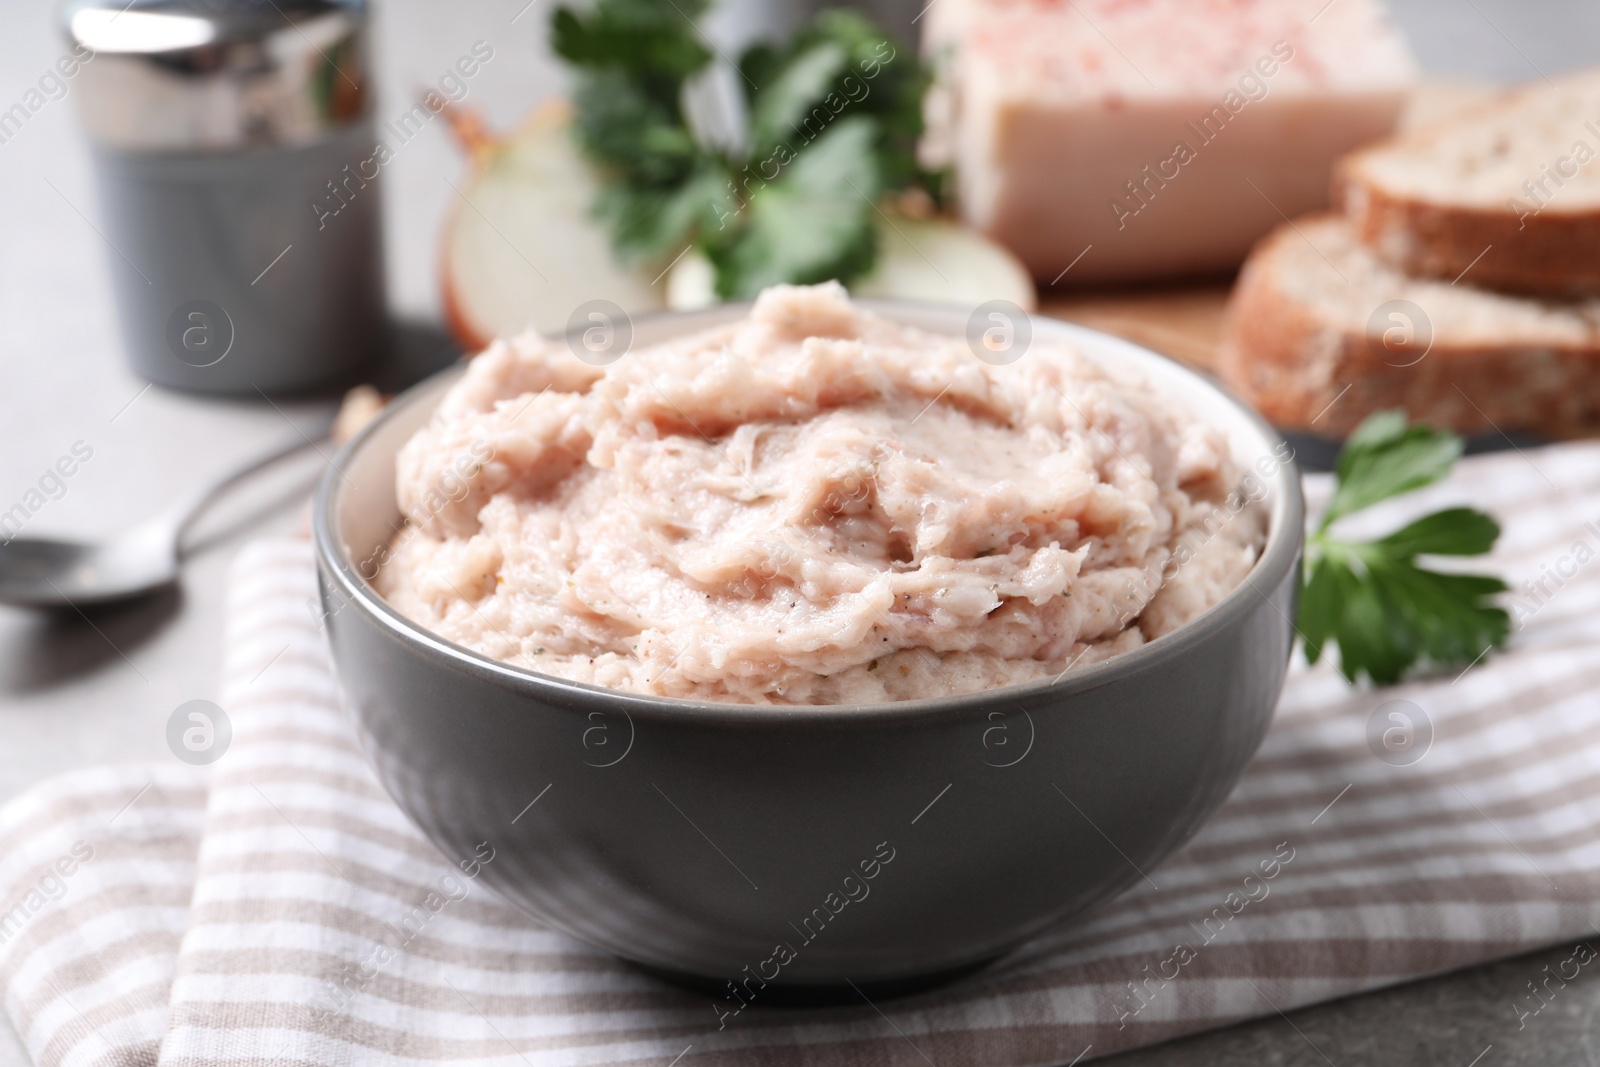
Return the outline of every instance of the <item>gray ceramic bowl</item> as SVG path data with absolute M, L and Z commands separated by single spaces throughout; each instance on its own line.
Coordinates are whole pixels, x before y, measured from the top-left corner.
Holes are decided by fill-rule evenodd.
M 494 853 L 479 879 L 540 920 L 620 956 L 670 974 L 779 994 L 851 982 L 885 989 L 974 967 L 1115 896 L 1187 840 L 1225 798 L 1265 732 L 1285 675 L 1297 598 L 1304 512 L 1297 470 L 1268 424 L 1198 375 L 1128 342 L 1052 320 L 1034 319 L 1034 337 L 1066 340 L 1094 358 L 1138 367 L 1154 388 L 1227 433 L 1243 467 L 1258 471 L 1271 521 L 1265 550 L 1247 582 L 1194 622 L 1131 653 L 1051 681 L 962 696 L 872 706 L 779 708 L 701 703 L 616 692 L 502 665 L 432 634 L 393 611 L 362 577 L 400 519 L 394 491 L 394 456 L 461 372 L 453 368 L 404 394 L 344 449 L 317 496 L 315 540 L 331 646 L 344 693 L 377 774 L 394 799 L 448 858 L 470 859 L 485 841 Z M 745 314 L 734 306 L 638 320 L 635 347 Z M 922 328 L 961 334 L 966 312 L 879 302 L 873 309 Z

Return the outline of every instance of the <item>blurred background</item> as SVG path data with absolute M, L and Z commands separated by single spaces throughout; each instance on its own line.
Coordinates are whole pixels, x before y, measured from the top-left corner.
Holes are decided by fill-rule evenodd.
M 58 458 L 83 441 L 94 455 L 30 524 L 28 533 L 96 537 L 122 530 L 167 502 L 179 489 L 318 424 L 333 411 L 334 400 L 216 400 L 147 387 L 127 365 L 112 296 L 112 276 L 88 148 L 70 97 L 48 102 L 0 146 L 0 428 L 0 503 L 19 499 Z M 220 544 L 188 563 L 179 592 L 92 616 L 42 616 L 0 607 L 0 801 L 37 778 L 87 763 L 164 756 L 163 723 L 184 700 L 216 697 L 224 572 L 237 534 L 222 517 Z M 564 71 L 545 45 L 552 0 L 377 0 L 372 15 L 378 122 L 403 112 L 480 40 L 495 54 L 468 83 L 465 104 L 480 109 L 494 127 L 508 127 L 564 87 Z M 1600 4 L 1582 0 L 1390 0 L 1390 6 L 1428 75 L 1470 82 L 1513 82 L 1554 75 L 1600 59 Z M 441 330 L 438 238 L 464 167 L 463 154 L 443 122 L 432 122 L 385 167 L 382 188 L 388 297 L 393 315 L 412 323 L 407 354 L 417 368 L 453 358 L 454 350 Z M 21 100 L 65 50 L 51 4 L 31 3 L 10 6 L 0 36 L 0 102 Z M 793 25 L 809 12 L 808 5 L 724 4 L 713 14 L 713 36 L 732 41 Z M 910 39 L 922 4 L 877 0 L 865 5 L 878 20 Z M 301 521 L 302 504 L 289 500 L 250 520 L 250 530 L 287 529 Z M 0 1031 L 0 1065 L 25 1062 L 7 1034 Z M 303 482 L 321 463 L 313 454 L 299 471 Z

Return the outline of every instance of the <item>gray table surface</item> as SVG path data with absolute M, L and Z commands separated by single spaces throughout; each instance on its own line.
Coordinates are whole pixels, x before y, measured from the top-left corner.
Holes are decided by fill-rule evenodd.
M 70 99 L 48 103 L 0 152 L 0 412 L 0 511 L 19 498 L 77 440 L 93 447 L 94 457 L 32 522 L 28 532 L 86 536 L 111 533 L 143 517 L 186 486 L 325 417 L 330 405 L 202 401 L 144 386 L 124 365 L 109 292 L 108 252 L 96 227 L 97 206 Z M 46 775 L 107 760 L 169 758 L 163 727 L 172 709 L 189 698 L 217 698 L 224 572 L 242 537 L 295 525 L 303 508 L 292 477 L 314 475 L 320 459 L 308 460 L 213 523 L 213 544 L 189 563 L 179 593 L 139 607 L 84 619 L 45 619 L 0 607 L 0 800 Z M 1548 951 L 1123 1055 L 1114 1061 L 1124 1066 L 1400 1063 L 1433 1067 L 1600 1064 L 1600 983 L 1575 982 L 1521 1030 L 1511 1005 L 1544 964 L 1563 958 L 1568 949 Z M 492 43 L 496 56 L 471 83 L 469 100 L 503 126 L 562 84 L 542 39 L 550 0 L 512 0 L 378 0 L 377 17 L 381 118 L 431 84 L 478 39 Z M 1600 59 L 1600 6 L 1589 0 L 1394 0 L 1393 6 L 1425 66 L 1435 73 L 1473 79 L 1522 80 L 1583 66 Z M 397 314 L 421 322 L 436 320 L 435 243 L 461 162 L 440 124 L 432 124 L 385 171 L 390 293 Z M 0 102 L 18 100 L 60 54 L 47 4 L 14 2 L 0 20 Z M 0 1025 L 0 1067 L 29 1062 L 9 1028 Z M 436 356 L 424 333 L 415 353 Z

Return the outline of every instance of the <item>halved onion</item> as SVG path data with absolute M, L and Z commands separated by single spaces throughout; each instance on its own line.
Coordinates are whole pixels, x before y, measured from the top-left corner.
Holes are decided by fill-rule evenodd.
M 606 298 L 629 312 L 648 312 L 666 306 L 665 279 L 653 286 L 649 277 L 618 262 L 612 255 L 609 235 L 589 211 L 597 188 L 594 176 L 577 151 L 568 132 L 569 107 L 563 101 L 540 108 L 523 126 L 501 140 L 485 135 L 471 117 L 452 116 L 457 132 L 470 150 L 472 171 L 462 183 L 442 241 L 443 300 L 450 330 L 468 351 L 478 351 L 496 337 L 514 335 L 530 328 L 546 333 L 563 333 L 573 312 L 586 301 Z
M 606 299 L 633 313 L 702 307 L 717 301 L 711 264 L 695 250 L 683 255 L 663 276 L 627 267 L 614 259 L 608 235 L 589 210 L 597 191 L 596 179 L 569 136 L 570 105 L 561 100 L 540 108 L 525 124 L 504 138 L 492 137 L 472 113 L 451 112 L 452 127 L 469 152 L 471 167 L 446 225 L 442 250 L 443 301 L 450 330 L 468 351 L 479 350 L 495 338 L 532 329 L 551 334 L 564 331 L 573 312 L 587 300 Z M 1028 273 L 1010 253 L 960 223 L 890 214 L 878 218 L 879 259 L 871 273 L 850 287 L 855 295 L 942 302 L 970 307 L 1001 298 L 1031 310 L 1036 296 Z

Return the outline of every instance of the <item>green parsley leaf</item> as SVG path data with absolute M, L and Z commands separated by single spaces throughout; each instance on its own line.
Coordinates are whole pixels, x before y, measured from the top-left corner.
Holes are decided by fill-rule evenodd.
M 1337 461 L 1338 488 L 1321 523 L 1324 530 L 1342 517 L 1390 497 L 1430 485 L 1446 476 L 1464 449 L 1460 436 L 1423 425 L 1407 425 L 1402 411 L 1384 411 L 1371 415 L 1349 437 Z
M 1461 556 L 1480 555 L 1491 551 L 1501 531 L 1499 524 L 1491 517 L 1475 509 L 1462 507 L 1443 510 L 1421 518 L 1378 541 L 1387 554 L 1407 558 L 1422 554 Z
M 559 7 L 551 17 L 551 47 L 574 67 L 575 136 L 586 157 L 597 166 L 603 184 L 594 212 L 609 225 L 617 254 L 626 261 L 649 261 L 678 252 L 697 231 L 704 217 L 715 217 L 714 206 L 725 179 L 694 139 L 680 104 L 685 83 L 711 62 L 712 52 L 703 44 L 692 20 L 707 8 L 709 0 L 604 0 L 583 14 Z
M 1313 665 L 1320 660 L 1326 643 L 1336 632 L 1341 620 L 1346 591 L 1342 586 L 1348 571 L 1333 564 L 1324 557 L 1307 561 L 1307 581 L 1302 593 L 1298 615 L 1298 627 L 1307 661 Z
M 1506 590 L 1505 582 L 1491 576 L 1439 573 L 1420 568 L 1410 561 L 1382 555 L 1369 563 L 1369 573 L 1391 620 L 1397 618 L 1403 625 L 1390 627 L 1405 634 L 1407 653 L 1437 665 L 1470 664 L 1493 647 L 1500 645 L 1509 634 L 1509 618 L 1503 610 L 1486 604 L 1486 599 Z
M 684 88 L 714 61 L 695 24 L 710 0 L 598 0 L 581 12 L 561 7 L 551 16 L 551 47 L 574 68 L 575 138 L 602 180 L 594 210 L 610 230 L 615 250 L 625 260 L 664 267 L 691 245 L 698 246 L 716 270 L 716 289 L 722 296 L 751 296 L 769 284 L 855 280 L 870 271 L 878 251 L 872 216 L 878 196 L 918 187 L 938 204 L 948 176 L 922 170 L 915 155 L 922 130 L 921 99 L 930 77 L 913 50 L 893 43 L 871 21 L 852 11 L 825 11 L 783 45 L 757 44 L 738 63 L 749 121 L 744 155 L 698 142 L 685 113 Z
M 774 54 L 746 64 L 746 75 L 753 69 L 761 73 L 760 90 L 750 94 L 752 136 L 755 157 L 769 155 L 779 144 L 798 137 L 801 123 L 834 86 L 844 71 L 850 57 L 843 46 L 831 40 L 822 40 L 801 48 L 785 58 Z
M 714 224 L 719 210 L 729 200 L 721 170 L 702 160 L 682 183 L 675 185 L 658 184 L 612 185 L 602 188 L 595 205 L 595 213 L 610 225 L 615 252 L 626 261 L 650 263 L 677 255 L 707 224 Z
M 619 70 L 607 68 L 585 73 L 574 85 L 575 133 L 584 152 L 602 168 L 602 175 L 614 182 L 649 188 L 674 189 L 702 164 L 703 155 L 675 106 L 653 97 L 634 78 Z
M 1341 672 L 1352 683 L 1364 674 L 1378 685 L 1393 684 L 1419 662 L 1440 666 L 1476 663 L 1488 650 L 1501 646 L 1509 634 L 1510 618 L 1492 599 L 1507 587 L 1498 577 L 1430 571 L 1416 564 L 1419 555 L 1472 556 L 1490 552 L 1501 531 L 1495 519 L 1475 509 L 1456 507 L 1429 514 L 1384 537 L 1365 542 L 1336 538 L 1330 531 L 1336 520 L 1377 502 L 1442 480 L 1461 453 L 1462 442 L 1455 434 L 1423 426 L 1409 426 L 1399 411 L 1373 414 L 1348 439 L 1337 462 L 1337 489 L 1321 524 L 1307 542 L 1307 578 L 1298 615 L 1307 661 L 1317 663 L 1330 641 L 1338 642 Z
M 814 31 L 844 45 L 851 61 L 836 90 L 852 101 L 849 107 L 862 109 L 877 122 L 879 135 L 875 145 L 884 189 L 922 187 L 940 204 L 948 175 L 926 172 L 917 160 L 917 147 L 924 131 L 923 100 L 932 79 L 931 70 L 920 62 L 912 48 L 898 46 L 868 19 L 853 11 L 835 8 L 818 15 Z
M 852 10 L 825 10 L 785 48 L 758 46 L 747 52 L 741 64 L 750 104 L 755 158 L 765 158 L 781 143 L 797 148 L 819 134 L 838 114 L 867 115 L 876 125 L 874 148 L 886 190 L 920 186 L 939 202 L 946 176 L 922 170 L 915 153 L 923 131 L 922 99 L 932 76 L 911 50 L 898 46 L 869 20 Z
M 877 166 L 870 147 L 875 130 L 866 118 L 854 117 L 840 120 L 795 159 L 783 181 L 759 192 L 750 202 L 747 222 L 735 241 L 709 250 L 718 271 L 718 291 L 724 298 L 751 297 L 767 286 L 783 282 L 810 283 L 856 275 L 869 266 L 875 253 L 874 198 L 878 190 Z
M 644 83 L 663 83 L 677 89 L 688 76 L 705 67 L 713 53 L 704 45 L 694 22 L 710 5 L 710 0 L 602 0 L 585 15 L 560 7 L 552 15 L 550 41 L 555 53 L 577 66 L 593 68 L 611 67 L 624 69 Z M 676 95 L 664 102 L 676 107 Z

